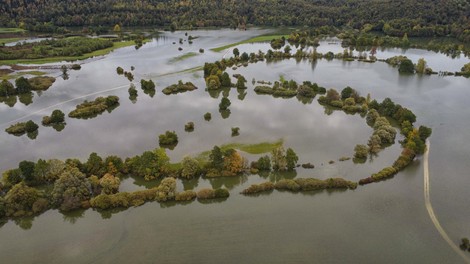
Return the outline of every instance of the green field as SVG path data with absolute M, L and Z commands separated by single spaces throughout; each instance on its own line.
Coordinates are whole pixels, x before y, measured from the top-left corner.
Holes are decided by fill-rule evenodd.
M 242 151 L 251 154 L 259 154 L 268 153 L 275 149 L 275 148 L 279 147 L 283 145 L 283 141 L 281 138 L 280 140 L 273 142 L 265 142 L 253 144 L 233 143 L 231 143 L 220 146 L 221 151 L 226 151 L 229 149 L 234 149 Z M 209 160 L 209 156 L 211 152 L 210 149 L 209 151 L 205 151 L 196 156 L 196 159 L 202 162 L 206 162 Z
M 10 60 L 6 60 L 0 61 L 0 63 L 5 65 L 24 64 L 42 64 L 58 62 L 65 61 L 71 61 L 82 60 L 97 56 L 102 56 L 107 54 L 114 50 L 121 48 L 135 45 L 135 41 L 125 41 L 121 42 L 114 42 L 112 47 L 100 50 L 85 54 L 81 56 L 69 57 L 55 57 L 36 59 L 26 59 Z
M 3 76 L 0 75 L 0 77 L 8 79 L 16 79 L 22 76 L 27 75 L 41 76 L 47 73 L 40 71 L 22 71 L 20 72 L 15 72 L 15 73 Z
M 26 30 L 19 28 L 4 28 L 0 27 L 0 34 L 7 34 L 22 33 L 26 31 Z
M 15 38 L 0 38 L 0 45 L 1 45 L 13 42 L 17 42 L 26 39 L 24 38 L 17 37 Z
M 272 39 L 284 37 L 286 38 L 290 35 L 262 35 L 264 36 L 260 36 L 252 38 L 242 41 L 234 43 L 219 47 L 211 49 L 211 51 L 218 52 L 222 51 L 231 47 L 237 46 L 237 45 L 250 43 L 265 42 L 271 41 Z
M 175 57 L 169 60 L 169 63 L 174 63 L 185 60 L 186 59 L 199 55 L 198 53 L 194 52 L 190 52 L 186 53 L 182 55 Z

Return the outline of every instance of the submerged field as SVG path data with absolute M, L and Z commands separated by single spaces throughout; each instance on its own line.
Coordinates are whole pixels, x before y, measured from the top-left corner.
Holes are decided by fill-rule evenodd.
M 300 157 L 299 163 L 315 163 L 313 171 L 297 167 L 295 172 L 251 175 L 229 178 L 200 179 L 177 182 L 177 190 L 224 187 L 230 191 L 231 197 L 223 202 L 181 204 L 171 203 L 150 203 L 123 211 L 100 212 L 89 210 L 63 214 L 53 209 L 35 218 L 10 220 L 0 228 L 0 236 L 11 238 L 0 242 L 0 253 L 5 261 L 62 263 L 67 261 L 88 262 L 121 262 L 130 256 L 138 262 L 221 262 L 317 262 L 321 263 L 368 262 L 372 259 L 385 263 L 413 262 L 440 263 L 457 263 L 461 260 L 439 235 L 427 214 L 424 204 L 422 163 L 420 158 L 392 179 L 346 192 L 316 191 L 299 194 L 280 192 L 254 197 L 246 197 L 238 193 L 250 185 L 268 181 L 276 182 L 282 179 L 343 177 L 348 180 L 357 181 L 390 164 L 401 151 L 397 142 L 366 164 L 354 164 L 351 160 L 339 162 L 340 157 L 353 155 L 354 145 L 366 142 L 372 130 L 359 115 L 349 115 L 341 111 L 328 111 L 314 100 L 305 102 L 254 94 L 252 80 L 276 81 L 280 78 L 311 81 L 328 88 L 341 89 L 349 85 L 365 96 L 369 93 L 380 101 L 387 97 L 412 110 L 418 118 L 417 123 L 433 127 L 430 167 L 431 195 L 436 214 L 452 239 L 457 242 L 468 229 L 469 212 L 462 210 L 467 205 L 466 188 L 470 182 L 466 176 L 469 166 L 465 159 L 470 153 L 463 132 L 470 125 L 463 121 L 470 112 L 465 99 L 469 96 L 468 79 L 455 77 L 399 75 L 396 69 L 384 63 L 347 62 L 339 60 L 297 61 L 293 59 L 267 63 L 260 62 L 228 72 L 243 74 L 247 80 L 248 90 L 231 89 L 213 93 L 206 92 L 201 68 L 204 63 L 221 59 L 224 53 L 231 55 L 234 42 L 241 53 L 270 49 L 267 43 L 247 44 L 259 39 L 255 36 L 273 34 L 270 30 L 232 31 L 190 31 L 195 38 L 193 44 L 174 45 L 186 32 L 165 33 L 137 50 L 132 47 L 117 49 L 103 59 L 86 61 L 80 71 L 70 71 L 67 80 L 59 78 L 46 93 L 33 95 L 32 104 L 25 105 L 18 101 L 13 107 L 0 103 L 0 125 L 3 130 L 13 122 L 31 120 L 38 122 L 56 108 L 68 113 L 85 99 L 91 101 L 100 96 L 116 95 L 120 97 L 120 106 L 113 111 L 89 120 L 66 119 L 67 125 L 61 133 L 42 126 L 35 140 L 1 133 L 2 148 L 1 171 L 13 168 L 22 160 L 78 158 L 85 161 L 92 151 L 102 155 L 132 156 L 158 147 L 158 135 L 170 129 L 178 134 L 179 142 L 175 149 L 166 151 L 173 163 L 188 155 L 197 156 L 215 145 L 239 149 L 251 162 L 277 144 L 293 148 Z M 420 50 L 385 49 L 376 55 L 386 57 L 403 53 L 413 59 L 424 57 L 434 70 L 457 70 L 468 62 L 467 58 L 452 59 L 437 53 Z M 178 81 L 193 82 L 199 89 L 188 93 L 166 96 L 160 90 Z M 118 66 L 128 70 L 134 65 L 134 80 L 139 92 L 136 100 L 128 100 L 129 80 L 115 73 Z M 152 187 L 159 184 L 128 177 L 122 179 L 120 191 L 134 191 Z M 139 79 L 152 79 L 156 84 L 156 94 L 152 97 L 142 92 Z M 338 43 L 323 40 L 317 50 L 322 52 L 343 50 Z M 222 97 L 230 98 L 231 104 L 229 117 L 219 112 L 218 105 Z M 195 129 L 190 133 L 184 131 L 184 124 L 194 121 Z M 231 127 L 240 127 L 240 136 L 231 137 Z M 205 121 L 203 115 L 211 112 L 212 120 Z M 59 76 L 60 72 L 50 70 L 49 74 Z

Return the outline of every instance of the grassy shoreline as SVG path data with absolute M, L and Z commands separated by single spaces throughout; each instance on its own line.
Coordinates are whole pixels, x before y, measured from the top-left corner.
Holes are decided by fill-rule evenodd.
M 212 51 L 216 52 L 220 52 L 224 50 L 238 45 L 251 43 L 264 42 L 270 41 L 275 38 L 280 38 L 284 36 L 286 38 L 290 35 L 284 35 L 280 34 L 282 35 L 265 35 L 254 37 L 249 39 L 234 43 L 210 49 Z

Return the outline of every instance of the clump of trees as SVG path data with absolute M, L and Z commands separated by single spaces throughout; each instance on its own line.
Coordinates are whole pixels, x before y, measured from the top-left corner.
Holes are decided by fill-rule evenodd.
M 42 120 L 42 124 L 45 126 L 47 126 L 65 124 L 65 115 L 61 110 L 57 109 L 55 110 L 54 110 L 50 116 L 44 116 Z
M 187 122 L 189 123 L 185 124 L 185 130 L 186 132 L 190 132 L 194 131 L 194 122 Z
M 247 161 L 241 156 L 239 152 L 233 149 L 230 149 L 223 151 L 217 146 L 214 146 L 209 156 L 209 162 L 206 166 L 206 172 L 205 176 L 210 178 L 213 177 L 230 177 L 239 175 L 243 173 L 247 167 Z
M 321 180 L 313 178 L 298 178 L 294 179 L 284 179 L 280 180 L 273 185 L 276 190 L 282 190 L 294 192 L 303 191 L 310 191 L 328 189 L 357 189 L 357 183 L 346 180 L 342 178 L 329 178 L 325 180 Z
M 151 96 L 152 98 L 155 93 L 155 83 L 151 80 L 145 80 L 143 79 L 139 82 L 141 83 L 141 87 L 145 94 L 147 94 Z
M 163 134 L 159 135 L 159 145 L 162 147 L 170 148 L 174 148 L 178 143 L 178 137 L 175 131 L 167 131 Z
M 183 83 L 180 79 L 178 82 L 178 84 L 174 84 L 167 87 L 162 90 L 163 93 L 167 95 L 171 94 L 175 94 L 184 92 L 188 91 L 192 91 L 198 88 L 192 83 L 190 82 Z
M 119 97 L 115 96 L 109 96 L 107 97 L 98 97 L 93 101 L 89 102 L 85 100 L 82 104 L 77 105 L 75 110 L 71 111 L 68 115 L 69 117 L 74 118 L 84 119 L 93 118 L 106 111 L 110 112 L 119 106 Z
M 204 118 L 206 121 L 210 121 L 212 116 L 211 117 L 211 113 L 208 112 L 204 114 Z
M 258 194 L 261 193 L 270 192 L 275 189 L 273 188 L 275 187 L 273 183 L 271 182 L 264 182 L 260 184 L 253 184 L 251 185 L 247 188 L 242 191 L 241 194 L 248 195 Z
M 25 133 L 29 134 L 37 132 L 39 126 L 31 120 L 30 120 L 26 122 L 20 122 L 10 126 L 4 130 L 9 134 L 11 134 L 17 136 L 21 136 L 25 134 Z

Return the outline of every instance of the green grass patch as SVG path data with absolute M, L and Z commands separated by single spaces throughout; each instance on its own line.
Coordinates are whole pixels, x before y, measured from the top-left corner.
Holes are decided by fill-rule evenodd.
M 5 65 L 22 64 L 42 64 L 58 62 L 65 61 L 71 61 L 82 60 L 97 56 L 102 56 L 107 54 L 117 49 L 121 48 L 135 45 L 135 41 L 125 41 L 121 42 L 114 42 L 112 47 L 95 51 L 90 53 L 87 53 L 81 56 L 72 56 L 58 57 L 54 57 L 35 59 L 28 59 L 8 60 L 4 60 L 0 61 L 0 63 Z
M 0 34 L 5 34 L 18 33 L 22 33 L 26 31 L 26 30 L 19 28 L 4 28 L 0 27 Z
M 21 72 L 15 72 L 14 74 L 10 74 L 5 76 L 1 76 L 1 74 L 0 73 L 0 77 L 4 77 L 7 79 L 16 79 L 22 76 L 27 75 L 41 76 L 45 74 L 46 74 L 46 72 L 38 71 L 23 71 Z
M 242 151 L 251 154 L 259 154 L 268 153 L 278 147 L 283 145 L 283 140 L 282 139 L 272 142 L 263 142 L 255 144 L 232 143 L 226 144 L 219 146 L 222 151 L 226 151 L 229 149 L 234 149 Z M 209 160 L 209 156 L 212 150 L 208 150 L 201 153 L 195 157 L 199 162 L 206 162 Z
M 14 38 L 0 38 L 0 45 L 1 45 L 9 43 L 16 42 L 26 39 L 27 38 L 16 37 Z
M 219 52 L 232 47 L 243 44 L 251 43 L 266 42 L 276 38 L 280 38 L 283 36 L 286 38 L 290 35 L 262 35 L 264 36 L 260 36 L 252 38 L 238 42 L 215 48 L 211 49 L 211 51 L 218 52 Z
M 169 63 L 174 63 L 185 60 L 186 59 L 199 55 L 198 53 L 193 52 L 190 52 L 186 53 L 182 55 L 175 57 L 169 60 Z

